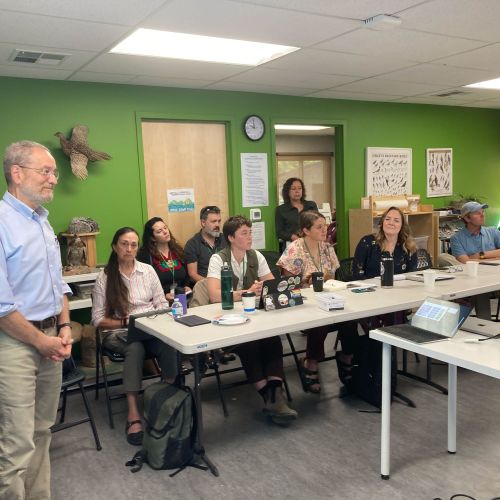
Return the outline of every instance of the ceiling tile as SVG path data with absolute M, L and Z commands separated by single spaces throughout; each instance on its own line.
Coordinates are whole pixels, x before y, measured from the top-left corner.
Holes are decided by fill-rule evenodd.
M 369 78 L 337 87 L 335 90 L 359 92 L 369 92 L 378 93 L 396 96 L 408 96 L 445 90 L 446 86 L 432 85 L 410 82 L 405 82 L 374 78 Z
M 208 85 L 214 83 L 213 80 L 183 79 L 178 78 L 158 77 L 148 76 L 144 75 L 140 75 L 135 77 L 132 83 L 135 85 L 156 86 L 170 87 L 187 88 L 199 89 L 204 88 Z
M 218 80 L 237 74 L 246 70 L 248 66 L 242 66 L 190 61 L 162 58 L 131 56 L 133 55 L 110 54 L 106 54 L 97 58 L 85 67 L 84 70 L 94 72 L 142 75 L 166 77 Z
M 360 25 L 358 21 L 336 19 L 318 15 L 309 15 L 287 10 L 262 7 L 257 5 L 242 3 L 236 3 L 229 0 L 206 1 L 192 0 L 173 0 L 142 25 L 152 28 L 176 31 L 180 32 L 241 39 L 245 40 L 289 45 L 302 47 L 314 44 L 350 30 Z
M 304 96 L 314 91 L 314 89 L 306 88 L 294 88 L 285 86 L 252 84 L 248 84 L 237 82 L 223 81 L 207 86 L 207 89 L 247 92 L 259 92 L 273 94 Z
M 427 62 L 435 59 L 482 46 L 485 43 L 461 38 L 443 36 L 404 29 L 397 29 L 381 31 L 363 28 L 341 35 L 332 40 L 316 45 L 314 48 L 374 56 L 385 56 L 390 55 L 404 59 L 419 62 Z
M 312 93 L 308 94 L 308 97 L 328 98 L 339 99 L 355 100 L 364 101 L 376 101 L 385 102 L 394 100 L 394 96 L 386 94 L 375 93 L 361 92 L 343 92 L 339 90 L 335 89 L 325 90 Z
M 323 89 L 350 82 L 356 79 L 355 77 L 329 75 L 310 72 L 306 74 L 296 71 L 282 70 L 262 67 L 249 70 L 245 72 L 229 78 L 228 81 L 235 82 L 251 83 L 277 85 L 285 85 L 288 87 L 295 87 Z
M 85 71 L 80 71 L 73 74 L 68 80 L 75 81 L 96 82 L 125 84 L 132 83 L 132 80 L 136 77 L 133 75 L 129 75 L 102 73 L 93 72 Z
M 379 78 L 401 81 L 453 86 L 461 86 L 488 79 L 495 78 L 496 73 L 491 71 L 484 71 L 443 65 L 437 64 L 422 64 L 388 73 L 379 76 Z
M 500 43 L 497 43 L 463 53 L 441 59 L 437 62 L 441 64 L 470 68 L 495 71 L 498 77 L 500 77 Z
M 94 23 L 43 16 L 3 11 L 1 19 L 0 43 L 25 44 L 43 47 L 59 47 L 69 50 L 87 50 L 91 51 L 102 50 L 115 42 L 128 32 L 128 28 L 100 23 Z
M 45 0 L 41 1 L 27 0 L 0 0 L 0 9 L 4 9 L 18 12 L 31 13 L 47 16 L 52 16 L 71 19 L 76 19 L 131 26 L 135 25 L 160 6 L 165 3 L 165 0 L 87 0 L 79 2 L 74 1 L 54 0 Z
M 315 72 L 328 74 L 367 77 L 412 66 L 414 62 L 403 60 L 389 56 L 375 58 L 367 56 L 320 50 L 306 49 L 286 55 L 283 57 L 267 63 L 265 67 L 290 70 L 300 72 Z
M 358 0 L 354 1 L 350 0 L 287 0 L 231 0 L 240 3 L 248 3 L 266 6 L 318 14 L 351 18 L 356 19 L 365 19 L 380 14 L 392 14 L 417 4 L 422 3 L 422 0 L 378 0 L 375 2 L 372 0 Z
M 25 66 L 0 65 L 0 76 L 11 77 L 44 79 L 63 80 L 70 76 L 72 72 L 71 71 L 63 70 L 40 68 L 33 68 L 33 65 Z
M 486 100 L 482 101 L 477 101 L 470 103 L 465 104 L 464 106 L 469 107 L 485 108 L 496 109 L 500 109 L 500 100 Z
M 500 41 L 499 21 L 500 17 L 500 2 L 496 0 L 435 0 L 430 2 L 424 2 L 420 5 L 407 10 L 400 15 L 406 28 L 446 35 L 493 42 Z

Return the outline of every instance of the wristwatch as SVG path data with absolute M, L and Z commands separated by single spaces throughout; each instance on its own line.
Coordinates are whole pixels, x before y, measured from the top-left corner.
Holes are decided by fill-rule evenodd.
M 479 258 L 481 259 L 485 259 L 485 256 L 484 251 L 480 251 L 479 254 Z
M 71 329 L 71 323 L 67 322 L 59 324 L 58 324 L 56 328 L 57 328 L 57 333 L 59 333 L 61 329 L 65 327 L 70 327 Z

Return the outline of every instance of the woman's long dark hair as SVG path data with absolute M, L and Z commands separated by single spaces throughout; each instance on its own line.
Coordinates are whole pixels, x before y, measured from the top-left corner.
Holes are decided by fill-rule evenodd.
M 119 269 L 118 257 L 113 247 L 118 244 L 119 237 L 127 233 L 135 233 L 139 239 L 139 235 L 136 230 L 130 227 L 122 227 L 116 231 L 111 244 L 112 250 L 105 269 L 107 279 L 105 295 L 106 299 L 106 311 L 105 315 L 110 318 L 115 317 L 121 318 L 128 315 L 129 307 L 129 291 L 121 277 Z
M 153 217 L 145 223 L 142 241 L 142 247 L 140 251 L 141 253 L 146 252 L 155 257 L 161 259 L 161 256 L 154 239 L 153 227 L 157 222 L 161 222 L 165 223 L 163 219 L 159 217 Z M 180 244 L 177 241 L 169 228 L 170 235 L 169 248 L 171 252 L 175 253 L 178 259 L 184 262 L 184 250 Z
M 282 190 L 282 196 L 283 200 L 286 204 L 290 202 L 290 197 L 289 192 L 293 183 L 297 181 L 301 183 L 302 189 L 302 195 L 300 201 L 303 203 L 306 198 L 306 191 L 304 183 L 300 178 L 293 177 L 288 179 L 287 179 L 283 185 Z

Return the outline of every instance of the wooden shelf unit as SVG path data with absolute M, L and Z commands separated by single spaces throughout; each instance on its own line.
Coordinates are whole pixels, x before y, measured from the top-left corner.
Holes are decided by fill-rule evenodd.
M 427 236 L 427 250 L 432 258 L 433 262 L 436 262 L 438 248 L 437 219 L 434 214 L 432 205 L 420 205 L 418 211 L 405 213 L 405 217 L 410 227 L 413 237 L 420 237 Z M 381 216 L 382 215 L 369 209 L 363 209 L 349 209 L 349 233 L 350 255 L 353 256 L 357 245 L 361 238 L 368 234 L 372 234 L 377 231 Z

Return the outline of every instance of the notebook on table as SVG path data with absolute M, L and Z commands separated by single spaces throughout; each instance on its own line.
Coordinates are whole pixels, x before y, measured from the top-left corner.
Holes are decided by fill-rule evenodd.
M 486 320 L 481 319 L 476 317 L 468 317 L 465 321 L 461 327 L 461 329 L 466 331 L 488 337 L 494 337 L 500 334 L 500 323 L 492 321 Z
M 453 337 L 462 325 L 470 313 L 471 308 L 465 305 L 428 297 L 418 309 L 411 319 L 411 324 L 396 325 L 379 328 L 382 331 L 390 334 L 419 344 L 433 342 L 448 339 Z
M 139 318 L 147 317 L 151 317 L 160 315 L 165 314 L 171 311 L 171 308 L 166 308 L 164 309 L 158 309 L 140 313 L 130 315 L 129 319 L 127 335 L 127 343 L 129 343 L 154 339 L 155 337 L 149 334 L 142 330 L 135 327 L 135 320 Z

